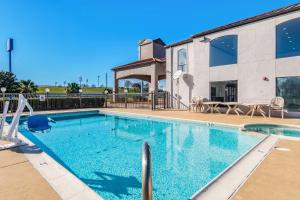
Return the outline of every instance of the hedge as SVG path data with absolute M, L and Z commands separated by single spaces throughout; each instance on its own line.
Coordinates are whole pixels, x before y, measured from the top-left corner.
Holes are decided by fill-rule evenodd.
M 67 109 L 86 108 L 100 108 L 104 106 L 105 98 L 100 97 L 81 97 L 83 98 L 75 97 L 66 97 L 62 98 L 48 98 L 48 100 L 42 101 L 36 98 L 32 99 L 28 99 L 29 104 L 32 106 L 34 111 L 53 110 Z M 10 101 L 9 111 L 15 112 L 17 108 L 18 102 L 17 98 L 12 100 L 8 100 Z M 3 111 L 3 100 L 0 100 L 0 109 L 2 113 Z M 27 111 L 27 109 L 24 110 Z

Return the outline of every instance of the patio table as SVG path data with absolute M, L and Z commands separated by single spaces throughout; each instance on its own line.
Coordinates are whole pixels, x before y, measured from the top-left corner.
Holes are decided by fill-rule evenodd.
M 222 105 L 226 105 L 228 108 L 227 112 L 226 113 L 227 116 L 230 112 L 230 111 L 234 111 L 239 117 L 240 113 L 244 113 L 239 107 L 241 104 L 237 102 L 224 102 L 226 103 L 222 103 Z
M 249 111 L 245 114 L 248 115 L 251 113 L 251 119 L 256 111 L 258 113 L 261 114 L 264 118 L 266 117 L 265 113 L 266 114 L 262 109 L 262 107 L 267 105 L 269 104 L 263 103 L 245 103 L 247 104 L 243 104 L 249 107 Z
M 220 113 L 219 107 L 218 107 L 221 102 L 216 101 L 213 101 L 209 102 L 204 102 L 201 104 L 205 105 L 209 106 L 208 107 L 206 111 L 205 112 L 211 111 L 209 112 L 214 113 L 214 111 Z

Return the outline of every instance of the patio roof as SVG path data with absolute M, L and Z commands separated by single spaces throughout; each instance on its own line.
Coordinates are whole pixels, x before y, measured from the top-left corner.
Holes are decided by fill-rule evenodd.
M 155 62 L 160 63 L 164 63 L 165 61 L 165 59 L 161 58 L 149 58 L 145 59 L 136 61 L 123 65 L 122 65 L 112 68 L 113 71 L 116 71 L 120 69 L 125 69 L 125 68 L 138 66 L 146 64 L 157 63 Z

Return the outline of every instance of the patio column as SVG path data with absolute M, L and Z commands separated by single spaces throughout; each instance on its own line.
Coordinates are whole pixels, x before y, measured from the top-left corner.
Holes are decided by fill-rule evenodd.
M 119 81 L 116 77 L 116 71 L 114 71 L 114 80 L 113 95 L 113 102 L 117 101 L 116 100 L 116 94 L 118 94 L 119 90 L 118 92 L 119 86 Z
M 151 77 L 150 92 L 152 92 L 156 93 L 158 90 L 158 76 L 156 74 L 152 74 Z

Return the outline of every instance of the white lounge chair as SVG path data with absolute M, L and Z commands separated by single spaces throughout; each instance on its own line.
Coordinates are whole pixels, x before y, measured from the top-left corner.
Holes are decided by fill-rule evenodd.
M 281 111 L 281 117 L 284 118 L 284 99 L 281 97 L 276 97 L 272 99 L 270 104 L 269 107 L 269 118 L 271 115 L 271 111 Z
M 195 108 L 197 112 L 197 106 L 199 99 L 199 97 L 195 97 L 197 96 L 193 97 L 190 104 L 190 108 L 192 108 L 192 111 L 195 111 Z

